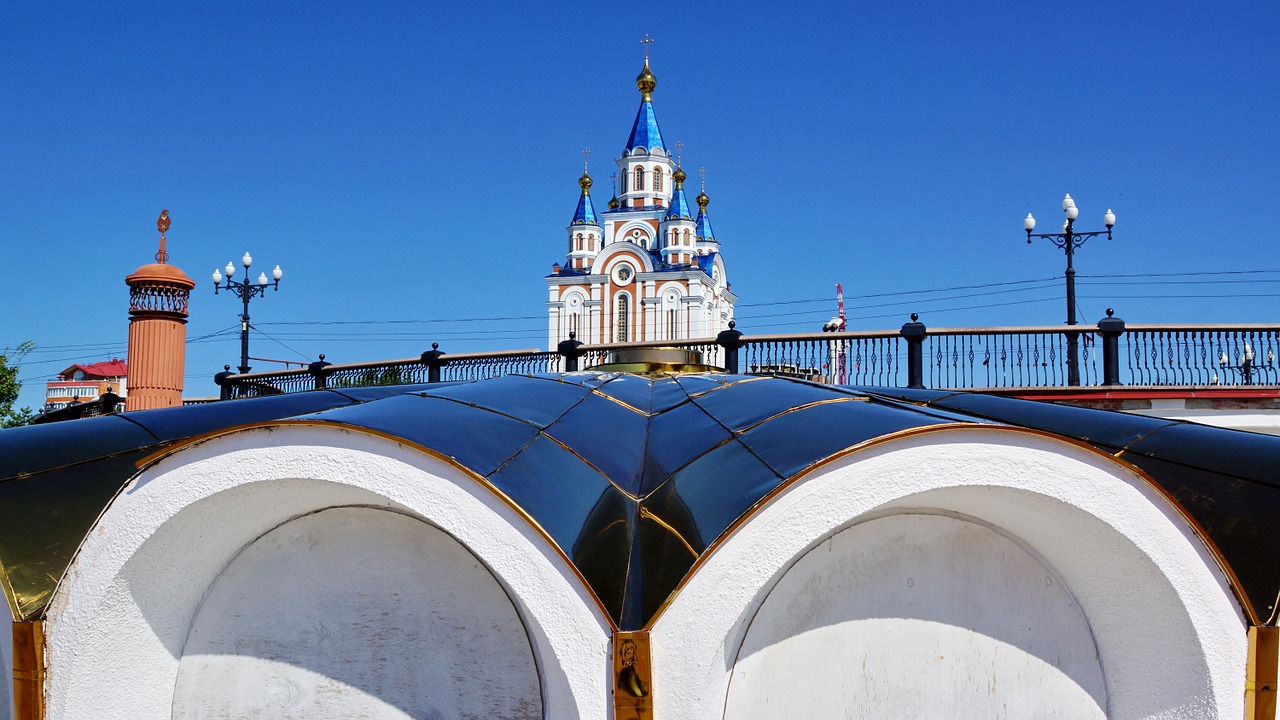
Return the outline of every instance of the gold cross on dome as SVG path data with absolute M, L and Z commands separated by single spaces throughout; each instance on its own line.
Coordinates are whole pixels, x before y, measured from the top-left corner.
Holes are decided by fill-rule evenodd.
M 648 45 L 654 41 L 654 39 L 650 38 L 646 32 L 644 39 L 638 42 L 644 45 L 645 55 L 645 61 L 647 65 L 649 58 L 649 49 Z
M 584 173 L 588 170 L 588 162 L 590 150 L 584 147 L 583 151 L 582 151 L 584 159 Z
M 705 191 L 705 186 L 706 170 L 705 165 L 704 167 L 700 167 L 699 172 L 701 176 L 701 187 L 702 191 Z
M 679 166 L 681 161 L 682 151 L 684 144 L 682 141 L 677 141 L 675 145 L 677 150 L 677 165 Z

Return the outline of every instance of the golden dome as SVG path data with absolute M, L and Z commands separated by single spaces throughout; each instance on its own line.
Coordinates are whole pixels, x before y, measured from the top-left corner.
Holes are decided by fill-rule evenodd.
M 582 190 L 584 195 L 589 194 L 589 190 L 593 183 L 593 182 L 589 175 L 585 171 L 578 183 Z
M 636 80 L 636 84 L 639 90 L 642 94 L 642 100 L 647 102 L 651 100 L 651 94 L 656 87 L 656 78 L 651 71 L 647 59 L 646 59 L 644 67 L 641 73 Z
M 687 176 L 679 165 L 673 173 L 673 179 L 676 184 L 677 189 L 681 188 L 683 183 Z
M 620 206 L 620 202 L 616 196 L 611 198 L 608 204 L 609 209 L 614 210 L 618 209 Z
M 705 191 L 701 191 L 695 199 L 697 204 L 704 213 L 709 202 L 709 198 L 706 194 Z

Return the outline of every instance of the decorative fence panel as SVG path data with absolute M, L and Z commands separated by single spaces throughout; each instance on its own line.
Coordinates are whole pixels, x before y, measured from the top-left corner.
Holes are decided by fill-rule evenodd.
M 447 354 L 434 347 L 419 358 L 332 366 L 322 361 L 300 370 L 240 375 L 221 373 L 218 377 L 223 399 L 289 393 L 313 389 L 473 380 L 509 374 L 557 373 L 572 367 L 586 369 L 610 362 L 615 351 L 635 348 L 675 347 L 701 351 L 704 364 L 750 373 L 784 375 L 820 382 L 850 385 L 958 389 L 1066 387 L 1070 382 L 1070 349 L 1073 340 L 1078 354 L 1079 386 L 1169 386 L 1200 387 L 1280 384 L 1280 325 L 1127 325 L 1110 316 L 1095 326 L 1053 326 L 931 329 L 913 321 L 899 330 L 749 336 L 730 329 L 718 337 L 676 342 L 588 345 L 566 342 L 555 353 L 532 350 Z

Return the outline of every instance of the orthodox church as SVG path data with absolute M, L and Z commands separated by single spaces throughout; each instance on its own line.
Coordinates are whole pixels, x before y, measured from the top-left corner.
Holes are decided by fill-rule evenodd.
M 651 97 L 657 84 L 646 55 L 645 66 L 635 82 L 641 94 L 641 103 L 623 152 L 617 160 L 619 182 L 605 212 L 596 212 L 590 193 L 593 182 L 585 169 L 579 183 L 582 192 L 568 229 L 567 258 L 548 275 L 548 345 L 553 348 L 572 334 L 580 341 L 592 344 L 710 338 L 728 327 L 736 297 L 731 293 L 717 237 L 707 211 L 709 200 L 704 185 L 695 199 L 698 209 L 695 215 L 685 194 L 686 172 L 681 168 L 679 147 L 674 158 L 660 132 Z

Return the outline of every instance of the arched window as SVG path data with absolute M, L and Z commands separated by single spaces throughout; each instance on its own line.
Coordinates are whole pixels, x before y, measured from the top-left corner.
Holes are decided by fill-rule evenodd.
M 690 245 L 690 239 L 689 237 L 690 233 L 688 229 L 683 230 L 683 236 L 684 240 L 683 244 L 687 246 Z
M 667 339 L 672 340 L 679 339 L 678 334 L 679 329 L 677 315 L 677 310 L 671 309 L 666 312 L 667 318 Z
M 660 167 L 655 167 L 653 171 L 653 190 L 660 193 L 663 189 L 663 174 Z
M 629 296 L 625 295 L 619 295 L 616 302 L 615 324 L 616 328 L 616 337 L 618 342 L 627 342 L 629 339 L 629 329 L 628 325 L 629 317 Z
M 581 251 L 583 250 L 583 237 L 581 233 L 576 234 L 576 250 Z
M 568 332 L 576 336 L 579 335 L 579 321 L 580 315 L 577 313 L 572 313 L 569 317 L 569 323 Z
M 634 191 L 642 191 L 644 188 L 644 169 L 641 167 L 637 167 L 634 173 Z

